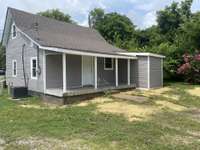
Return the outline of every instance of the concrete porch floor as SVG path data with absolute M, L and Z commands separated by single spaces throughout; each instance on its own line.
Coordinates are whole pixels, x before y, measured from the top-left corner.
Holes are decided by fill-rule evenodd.
M 56 88 L 58 89 L 51 88 L 53 89 L 48 89 L 46 90 L 46 94 L 49 95 L 59 97 L 63 97 L 78 96 L 90 94 L 99 93 L 112 90 L 117 90 L 126 89 L 135 88 L 135 84 L 131 84 L 133 85 L 120 85 L 117 87 L 114 86 L 100 87 L 98 89 L 94 89 L 94 87 L 84 87 L 75 89 L 67 90 L 64 94 L 62 88 Z

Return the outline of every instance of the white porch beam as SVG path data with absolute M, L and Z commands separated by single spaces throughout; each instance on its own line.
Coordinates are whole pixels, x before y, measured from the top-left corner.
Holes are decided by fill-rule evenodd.
M 63 92 L 66 92 L 66 88 L 67 90 L 66 85 L 66 55 L 64 52 L 62 55 L 63 71 Z
M 95 55 L 94 60 L 94 65 L 95 69 L 94 67 L 95 75 L 95 89 L 99 88 L 98 87 L 97 82 L 98 84 L 97 80 L 98 82 L 97 75 L 97 57 Z
M 118 58 L 115 58 L 115 75 L 116 83 L 116 87 L 118 87 Z
M 129 86 L 130 84 L 130 59 L 127 59 L 127 80 Z

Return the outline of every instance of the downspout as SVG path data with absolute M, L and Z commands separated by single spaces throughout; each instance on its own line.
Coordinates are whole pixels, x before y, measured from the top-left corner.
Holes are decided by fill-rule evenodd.
M 26 77 L 25 69 L 25 65 L 24 62 L 25 64 L 24 59 L 24 54 L 25 46 L 27 45 L 23 44 L 22 47 L 22 63 L 23 71 L 24 83 L 25 87 L 28 87 Z
M 37 74 L 40 75 L 41 75 L 41 68 L 40 63 L 39 50 L 39 46 L 37 46 Z

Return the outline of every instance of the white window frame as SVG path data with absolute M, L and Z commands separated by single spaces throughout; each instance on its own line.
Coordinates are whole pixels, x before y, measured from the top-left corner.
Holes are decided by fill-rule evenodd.
M 113 58 L 104 58 L 104 70 L 113 70 Z M 111 68 L 107 68 L 106 65 L 106 59 L 111 59 L 111 63 L 112 67 Z
M 37 57 L 31 57 L 31 61 L 30 59 L 31 63 L 30 61 L 31 67 L 30 66 L 31 71 L 30 69 L 31 73 L 31 79 L 37 80 L 37 76 L 38 64 Z M 36 60 L 36 76 L 34 77 L 32 72 L 33 68 L 33 60 Z
M 13 23 L 12 26 L 11 33 L 12 39 L 15 39 L 17 36 L 17 29 L 15 23 Z M 13 36 L 14 31 L 13 28 L 14 26 L 15 28 L 15 36 Z
M 16 60 L 12 60 L 12 75 L 13 77 L 17 77 L 17 61 Z M 16 74 L 14 74 L 14 62 L 16 65 L 15 71 L 16 69 Z

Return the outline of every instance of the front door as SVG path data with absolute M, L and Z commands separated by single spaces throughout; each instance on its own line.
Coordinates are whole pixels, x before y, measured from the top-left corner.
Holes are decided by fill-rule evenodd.
M 94 76 L 93 61 L 93 57 L 87 56 L 82 56 L 82 85 L 85 86 L 89 85 L 93 85 L 94 81 Z

